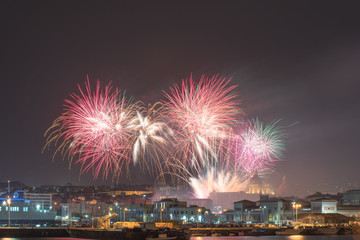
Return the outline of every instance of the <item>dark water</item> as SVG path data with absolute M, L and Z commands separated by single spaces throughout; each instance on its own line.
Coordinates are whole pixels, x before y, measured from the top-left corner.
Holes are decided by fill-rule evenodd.
M 192 237 L 191 240 L 328 240 L 326 239 L 333 240 L 360 240 L 360 236 L 353 236 L 349 235 L 343 236 L 323 236 L 325 235 L 319 236 L 310 236 L 294 235 L 292 236 L 240 236 L 232 237 L 234 236 L 224 237 Z M 0 240 L 86 240 L 88 239 L 72 238 L 0 238 Z
M 243 240 L 241 239 L 248 240 L 328 240 L 326 239 L 333 240 L 360 240 L 360 236 L 353 236 L 349 235 L 339 236 L 333 235 L 335 236 L 324 236 L 326 235 L 318 236 L 310 236 L 295 235 L 291 236 L 246 236 L 226 237 L 192 237 L 191 240 Z

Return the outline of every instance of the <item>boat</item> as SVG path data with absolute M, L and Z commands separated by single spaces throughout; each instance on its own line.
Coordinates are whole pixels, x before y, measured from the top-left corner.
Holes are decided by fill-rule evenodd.
M 39 200 L 37 200 L 37 193 L 25 193 L 24 190 L 17 190 L 13 193 L 8 195 L 6 194 L 0 194 L 0 225 L 4 226 L 8 226 L 9 216 L 10 213 L 11 226 L 32 225 L 52 225 L 58 223 L 55 219 L 56 215 L 56 211 L 52 210 L 50 203 L 51 195 L 49 194 L 43 194 L 45 199 L 46 204 L 44 203 L 39 203 Z M 10 202 L 10 207 L 9 204 L 9 200 Z

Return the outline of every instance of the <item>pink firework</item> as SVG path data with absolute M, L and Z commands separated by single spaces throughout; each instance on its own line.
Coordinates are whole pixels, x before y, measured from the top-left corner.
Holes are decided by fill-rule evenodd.
M 252 121 L 248 121 L 240 131 L 240 135 L 238 136 L 237 147 L 237 166 L 252 176 L 254 173 L 258 172 L 260 173 L 265 171 L 272 167 L 275 161 L 279 160 L 281 158 L 284 147 L 283 140 L 284 134 L 281 128 L 277 127 L 276 125 L 278 121 L 273 122 L 267 125 L 262 124 L 258 119 Z
M 227 138 L 231 130 L 234 123 L 241 112 L 239 108 L 239 101 L 236 99 L 238 95 L 234 90 L 237 86 L 229 85 L 229 81 L 222 77 L 214 76 L 210 78 L 202 76 L 199 83 L 194 82 L 191 76 L 189 80 L 183 80 L 181 84 L 173 86 L 168 93 L 164 92 L 168 102 L 165 102 L 167 110 L 165 115 L 169 118 L 169 125 L 175 129 L 177 152 L 183 154 L 184 162 L 192 158 L 192 164 L 198 164 L 197 160 L 205 161 L 204 152 L 212 152 L 211 145 L 220 139 Z
M 77 163 L 81 163 L 84 171 L 94 170 L 94 176 L 96 179 L 102 169 L 106 178 L 109 172 L 121 173 L 122 169 L 126 166 L 130 160 L 129 155 L 132 145 L 131 133 L 128 127 L 129 123 L 136 112 L 136 106 L 129 101 L 122 95 L 118 89 L 113 90 L 109 83 L 104 90 L 100 90 L 100 83 L 98 80 L 95 91 L 91 91 L 89 79 L 85 85 L 85 91 L 83 91 L 79 85 L 79 94 L 75 93 L 71 95 L 71 99 L 65 100 L 64 112 L 54 123 L 47 132 L 48 134 L 47 146 L 52 142 L 63 141 L 56 152 L 60 151 L 63 154 L 69 156 L 71 160 L 75 156 L 79 156 Z

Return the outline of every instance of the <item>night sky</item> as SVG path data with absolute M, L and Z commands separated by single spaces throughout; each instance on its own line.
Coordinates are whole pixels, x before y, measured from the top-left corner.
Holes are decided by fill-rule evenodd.
M 296 124 L 287 128 L 286 150 L 283 161 L 278 163 L 274 174 L 267 180 L 277 187 L 285 175 L 287 187 L 286 194 L 306 195 L 315 191 L 341 191 L 353 188 L 360 188 L 360 148 L 359 144 L 360 128 L 360 17 L 357 1 L 143 1 L 1 1 L 0 14 L 1 38 L 1 154 L 0 181 L 19 180 L 28 185 L 57 184 L 67 183 L 92 185 L 109 183 L 109 181 L 93 180 L 91 173 L 79 176 L 79 167 L 68 168 L 68 163 L 59 156 L 52 162 L 53 148 L 41 154 L 45 141 L 44 132 L 61 113 L 65 99 L 77 89 L 77 83 L 83 84 L 88 74 L 93 84 L 99 78 L 104 84 L 112 80 L 113 85 L 127 91 L 127 95 L 150 103 L 162 98 L 162 90 L 187 77 L 192 73 L 195 79 L 203 74 L 212 75 L 217 73 L 232 78 L 232 83 L 237 84 L 245 112 L 251 117 L 257 117 L 266 123 L 280 118 L 282 126 Z M 138 175 L 132 176 L 132 183 L 149 183 L 149 179 Z

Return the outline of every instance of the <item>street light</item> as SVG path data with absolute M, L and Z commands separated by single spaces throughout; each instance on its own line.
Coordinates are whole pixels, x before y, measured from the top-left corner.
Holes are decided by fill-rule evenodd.
M 11 200 L 10 196 L 7 200 L 8 208 L 8 226 L 10 229 L 10 208 L 11 204 Z
M 199 208 L 197 212 L 198 212 L 197 215 L 197 227 L 198 229 L 199 217 L 200 212 L 201 214 L 201 209 Z
M 295 207 L 296 215 L 296 224 L 298 220 L 298 208 L 301 208 L 301 204 L 298 204 L 294 203 L 293 206 L 293 210 Z
M 162 215 L 164 210 L 162 209 L 160 209 L 160 219 L 162 223 Z
M 125 217 L 126 215 L 125 214 L 128 209 L 126 208 L 124 208 L 123 215 L 123 221 L 124 223 L 126 218 Z

